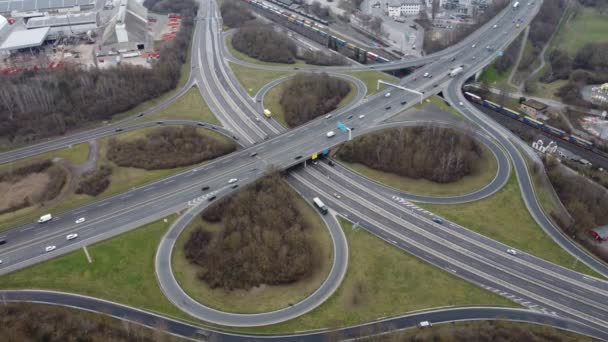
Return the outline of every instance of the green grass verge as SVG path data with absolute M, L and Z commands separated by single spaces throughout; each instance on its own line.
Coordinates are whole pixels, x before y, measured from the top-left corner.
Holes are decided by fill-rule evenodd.
M 271 111 L 272 117 L 280 123 L 285 127 L 290 127 L 285 120 L 284 111 L 280 103 L 281 97 L 283 91 L 287 85 L 287 83 L 283 82 L 274 87 L 267 92 L 265 96 L 263 101 L 265 108 Z M 352 101 L 356 94 L 356 87 L 352 82 L 348 81 L 350 89 L 348 94 L 344 97 L 338 105 L 337 109 L 341 108 L 347 105 Z M 325 115 L 326 113 L 320 114 Z
M 568 82 L 567 80 L 559 80 L 549 83 L 536 82 L 536 89 L 532 95 L 538 97 L 552 99 L 557 100 L 561 100 L 556 96 L 554 95 L 558 90 Z
M 25 164 L 28 164 L 34 161 L 52 158 L 61 158 L 73 164 L 83 164 L 88 158 L 90 147 L 88 143 L 82 143 L 73 146 L 48 152 L 34 156 L 22 159 L 10 163 L 0 164 L 0 173 L 14 169 L 15 169 Z
M 482 188 L 489 184 L 495 178 L 497 171 L 497 163 L 495 158 L 491 151 L 484 147 L 484 151 L 482 157 L 479 162 L 479 171 L 473 174 L 464 177 L 457 181 L 443 184 L 423 179 L 415 179 L 404 177 L 388 172 L 379 171 L 358 163 L 350 163 L 340 160 L 341 163 L 364 176 L 377 181 L 391 187 L 407 192 L 419 195 L 436 196 L 450 196 L 461 195 L 473 192 Z
M 306 64 L 304 61 L 297 59 L 295 63 L 291 64 L 284 63 L 264 62 L 240 52 L 235 49 L 232 44 L 232 35 L 230 35 L 225 38 L 225 43 L 228 50 L 231 55 L 237 59 L 245 62 L 262 65 L 269 66 L 297 67 L 301 68 L 314 67 L 314 66 Z
M 526 208 L 522 198 L 516 175 L 512 174 L 504 188 L 495 194 L 487 198 L 469 203 L 449 205 L 443 205 L 420 203 L 419 206 L 467 228 L 486 236 L 559 265 L 590 275 L 597 276 L 597 274 L 585 265 L 578 262 L 551 239 L 544 232 L 535 222 Z
M 320 263 L 310 277 L 289 285 L 277 286 L 262 286 L 248 290 L 242 290 L 226 291 L 222 289 L 211 289 L 205 282 L 198 279 L 197 274 L 199 268 L 189 263 L 184 254 L 184 246 L 193 230 L 198 226 L 213 232 L 222 228 L 217 224 L 205 223 L 199 215 L 179 237 L 174 249 L 172 261 L 174 273 L 176 278 L 186 293 L 194 299 L 206 305 L 222 311 L 242 313 L 255 313 L 272 311 L 287 307 L 291 303 L 297 303 L 311 294 L 318 289 L 327 276 L 331 268 L 333 258 L 332 253 L 332 242 L 324 223 L 313 208 L 306 204 L 303 200 L 299 198 L 300 213 L 312 228 L 308 233 L 314 244 L 315 253 L 319 258 Z
M 427 263 L 422 261 L 383 241 L 362 229 L 353 230 L 351 222 L 339 219 L 348 241 L 349 251 L 349 263 L 347 273 L 341 285 L 333 296 L 312 312 L 288 322 L 256 329 L 257 332 L 275 333 L 347 326 L 370 321 L 382 317 L 402 314 L 411 311 L 435 307 L 465 305 L 484 305 L 515 306 L 518 305 L 493 293 L 477 287 Z
M 604 42 L 608 41 L 606 34 L 608 31 L 608 17 L 607 13 L 601 14 L 597 9 L 581 7 L 577 14 L 567 23 L 563 24 L 552 43 L 552 49 L 558 48 L 567 52 L 572 58 L 586 43 L 599 42 Z
M 494 86 L 500 83 L 505 82 L 508 77 L 510 70 L 503 73 L 500 73 L 495 67 L 493 62 L 485 68 L 482 73 L 479 79 L 480 82 L 487 84 L 491 86 Z
M 158 287 L 154 267 L 154 258 L 158 243 L 177 215 L 171 215 L 166 223 L 162 219 L 108 240 L 86 247 L 93 262 L 89 264 L 82 249 L 4 276 L 0 277 L 0 287 L 6 289 L 16 289 L 21 288 L 66 291 L 105 299 L 186 320 L 192 319 L 169 302 Z
M 198 88 L 194 87 L 187 92 L 169 106 L 163 109 L 145 117 L 141 120 L 151 121 L 161 119 L 182 119 L 209 122 L 216 125 L 221 126 L 220 122 L 209 108 L 200 94 Z
M 74 193 L 68 194 L 59 202 L 49 207 L 41 209 L 38 207 L 28 207 L 15 212 L 0 215 L 0 231 L 6 230 L 18 225 L 34 221 L 38 217 L 49 212 L 54 213 L 60 213 L 126 191 L 134 187 L 140 186 L 146 183 L 154 181 L 196 166 L 196 165 L 187 166 L 173 169 L 157 170 L 148 170 L 126 167 L 119 167 L 110 161 L 105 157 L 106 145 L 110 137 L 99 139 L 97 167 L 107 163 L 114 169 L 110 179 L 110 184 L 106 190 L 98 196 L 94 197 L 86 195 L 79 195 Z M 124 133 L 116 136 L 119 139 L 127 140 L 143 137 L 147 133 L 158 128 L 152 127 Z M 197 132 L 219 140 L 226 144 L 233 143 L 230 139 L 216 132 L 201 128 L 197 128 Z
M 292 72 L 282 71 L 272 71 L 249 68 L 233 63 L 229 63 L 229 65 L 236 77 L 251 97 L 253 96 L 266 84 L 277 78 L 292 74 Z
M 442 98 L 436 95 L 426 98 L 422 103 L 418 103 L 413 107 L 419 109 L 423 109 L 431 105 L 435 106 L 442 111 L 453 115 L 464 120 L 466 118 L 457 110 L 451 106 Z
M 377 89 L 377 81 L 382 80 L 388 82 L 392 82 L 396 83 L 399 82 L 399 78 L 393 76 L 383 72 L 375 71 L 362 71 L 358 72 L 351 72 L 347 74 L 358 78 L 364 82 L 367 88 L 367 96 L 372 95 L 378 92 L 386 87 L 386 85 L 380 83 L 380 89 Z

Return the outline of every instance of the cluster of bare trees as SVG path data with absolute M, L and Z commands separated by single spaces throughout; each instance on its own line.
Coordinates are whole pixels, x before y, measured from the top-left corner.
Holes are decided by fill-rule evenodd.
M 200 267 L 199 277 L 212 288 L 235 289 L 246 289 L 263 284 L 272 285 L 288 284 L 309 276 L 318 262 L 314 252 L 314 247 L 307 233 L 310 223 L 303 218 L 298 207 L 297 194 L 283 181 L 278 173 L 272 173 L 245 188 L 239 192 L 214 204 L 203 212 L 203 219 L 209 222 L 221 222 L 222 229 L 213 233 L 204 230 L 204 226 L 197 228 L 191 235 L 185 245 L 185 255 L 190 262 Z
M 333 78 L 324 73 L 320 74 L 299 74 L 288 82 L 281 95 L 280 103 L 284 111 L 285 119 L 287 123 L 290 127 L 295 127 L 327 113 L 335 109 L 341 101 L 350 91 L 350 86 L 348 82 L 341 79 Z
M 251 20 L 255 18 L 255 17 L 245 6 L 240 0 L 227 0 L 222 2 L 220 9 L 223 21 L 226 26 L 233 28 L 239 27 L 247 24 Z
M 504 52 L 502 57 L 495 60 L 494 65 L 497 71 L 501 73 L 506 72 L 509 68 L 513 66 L 517 59 L 519 51 L 523 39 L 522 35 L 516 39 L 516 40 L 512 42 Z
M 557 91 L 555 95 L 560 97 L 563 102 L 574 106 L 598 108 L 599 106 L 591 103 L 582 97 L 582 88 L 588 84 L 600 84 L 608 82 L 608 70 L 604 69 L 606 65 L 605 61 L 597 65 L 592 65 L 584 63 L 578 64 L 572 62 L 572 68 L 580 68 L 573 71 L 569 71 L 568 82 Z M 587 51 L 583 52 L 585 48 L 583 48 L 577 55 L 574 60 L 576 61 L 579 55 L 584 55 L 589 58 L 590 63 L 595 61 L 596 55 L 592 54 Z M 608 48 L 608 44 L 589 44 L 585 47 L 596 46 L 604 49 Z M 600 58 L 606 58 L 606 50 L 596 50 L 600 54 L 604 56 Z M 589 68 L 587 70 L 582 68 Z
M 11 212 L 37 204 L 42 204 L 53 199 L 59 195 L 67 181 L 68 173 L 62 166 L 55 164 L 49 159 L 37 161 L 10 171 L 0 174 L 0 183 L 15 183 L 32 174 L 37 173 L 47 173 L 49 180 L 44 190 L 30 197 L 26 197 L 21 202 L 12 204 L 7 208 L 0 210 L 0 214 Z
M 330 18 L 331 16 L 331 12 L 328 6 L 324 6 L 318 1 L 313 1 L 312 4 L 308 5 L 307 7 L 307 11 L 313 14 L 319 18 L 326 19 L 326 20 Z
M 124 65 L 102 70 L 94 68 L 88 69 L 69 67 L 62 70 L 42 71 L 28 71 L 15 75 L 0 75 L 0 137 L 15 143 L 29 143 L 46 137 L 64 134 L 69 130 L 97 121 L 110 119 L 112 115 L 129 110 L 143 102 L 159 96 L 176 87 L 180 76 L 180 67 L 185 62 L 193 26 L 193 16 L 196 12 L 196 6 L 192 0 L 179 0 L 190 5 L 190 10 L 182 12 L 183 16 L 181 29 L 175 40 L 168 43 L 162 48 L 160 60 L 154 64 L 152 69 L 136 66 Z
M 0 333 L 3 341 L 10 342 L 38 341 L 51 342 L 106 342 L 110 341 L 121 342 L 172 342 L 181 340 L 161 332 L 151 330 L 135 324 L 124 321 L 120 322 L 116 319 L 108 316 L 48 305 L 21 303 L 3 303 L 0 307 Z
M 494 0 L 491 4 L 484 12 L 475 18 L 475 24 L 464 24 L 456 25 L 454 29 L 442 35 L 440 39 L 435 39 L 436 34 L 432 29 L 425 31 L 425 34 L 423 44 L 423 48 L 426 53 L 431 53 L 442 50 L 459 42 L 490 20 L 508 5 L 510 4 L 510 0 Z M 419 22 L 424 26 L 422 22 L 427 21 L 425 12 L 420 12 L 423 16 Z
M 96 196 L 100 194 L 106 190 L 110 183 L 110 177 L 112 173 L 112 168 L 107 165 L 102 165 L 99 169 L 85 173 L 82 177 L 76 190 L 76 194 L 85 194 L 91 196 Z
M 182 128 L 172 127 L 166 127 L 150 132 L 143 138 L 128 141 L 124 141 L 114 138 L 109 141 L 106 154 L 108 159 L 120 166 L 140 168 L 148 170 L 168 169 L 196 164 L 208 160 L 233 152 L 236 148 L 236 144 L 229 142 L 225 142 L 209 136 L 200 134 L 195 127 L 186 126 Z
M 232 45 L 237 50 L 261 61 L 292 64 L 296 62 L 297 50 L 296 44 L 288 37 L 284 34 L 275 31 L 272 25 L 255 23 L 241 27 L 234 34 L 232 38 Z
M 338 152 L 338 158 L 353 163 L 359 163 L 378 170 L 416 179 L 420 178 L 442 183 L 446 183 L 456 181 L 477 171 L 480 157 L 482 156 L 483 150 L 474 139 L 464 133 L 451 129 L 447 129 L 434 126 L 424 126 L 420 127 L 393 128 L 364 135 L 344 144 Z
M 192 10 L 193 6 L 190 0 L 144 0 L 143 5 L 151 11 L 158 13 L 171 13 L 169 12 L 179 13 Z

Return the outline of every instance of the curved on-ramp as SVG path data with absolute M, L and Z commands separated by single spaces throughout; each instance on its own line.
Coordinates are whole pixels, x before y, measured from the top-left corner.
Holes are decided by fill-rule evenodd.
M 274 335 L 261 335 L 238 333 L 207 329 L 197 325 L 117 303 L 88 296 L 62 292 L 39 290 L 0 290 L 0 299 L 4 302 L 27 302 L 54 305 L 79 309 L 106 315 L 145 326 L 154 329 L 161 330 L 174 335 L 194 340 L 206 340 L 235 342 L 280 340 L 285 341 L 319 342 L 331 340 L 348 340 L 416 327 L 417 322 L 426 320 L 437 324 L 461 321 L 488 320 L 504 320 L 529 323 L 547 326 L 588 336 L 603 340 L 608 340 L 608 334 L 591 328 L 580 323 L 564 318 L 523 309 L 479 306 L 475 307 L 456 307 L 440 308 L 420 311 L 335 330 L 323 330 L 303 333 Z
M 309 312 L 323 303 L 335 292 L 345 276 L 348 263 L 348 247 L 345 235 L 334 216 L 321 216 L 328 227 L 333 247 L 333 261 L 331 269 L 327 277 L 318 289 L 299 302 L 279 310 L 264 313 L 246 314 L 224 312 L 204 305 L 191 298 L 181 287 L 174 275 L 172 269 L 172 253 L 179 236 L 195 216 L 199 214 L 210 203 L 205 199 L 203 204 L 192 208 L 173 223 L 162 239 L 157 250 L 155 261 L 156 276 L 161 289 L 167 298 L 175 305 L 183 311 L 194 317 L 214 324 L 238 327 L 250 327 L 268 325 L 282 322 L 292 319 Z

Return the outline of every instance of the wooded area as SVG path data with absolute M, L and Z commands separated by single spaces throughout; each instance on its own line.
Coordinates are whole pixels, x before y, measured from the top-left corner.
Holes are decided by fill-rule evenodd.
M 290 127 L 294 127 L 300 125 L 334 110 L 350 91 L 350 86 L 347 81 L 340 79 L 331 77 L 324 73 L 320 74 L 299 74 L 287 82 L 285 87 L 281 95 L 280 103 L 284 111 L 285 120 Z
M 195 229 L 184 246 L 186 258 L 192 263 L 200 267 L 199 277 L 212 288 L 222 288 L 227 290 L 246 289 L 264 284 L 271 285 L 280 285 L 289 284 L 308 277 L 319 262 L 314 252 L 314 247 L 307 233 L 311 228 L 300 212 L 297 201 L 298 194 L 290 188 L 278 173 L 272 173 L 236 193 L 213 204 L 202 213 L 203 220 L 214 223 L 220 223 L 222 228 L 217 233 L 210 233 L 202 227 Z
M 392 128 L 360 136 L 342 145 L 339 150 L 337 156 L 344 161 L 352 163 L 359 163 L 378 170 L 416 179 L 421 178 L 440 183 L 446 183 L 456 181 L 477 171 L 480 158 L 483 152 L 482 148 L 471 136 L 459 131 L 433 126 Z
M 239 0 L 226 0 L 221 3 L 220 10 L 222 17 L 224 25 L 229 26 L 227 27 L 235 28 L 246 25 L 249 21 L 255 18 L 255 17 L 247 7 Z
M 115 138 L 109 140 L 106 154 L 107 158 L 119 166 L 128 167 L 134 167 L 149 170 L 168 169 L 196 164 L 208 160 L 236 151 L 236 145 L 232 142 L 228 143 L 199 133 L 195 127 L 187 126 L 182 128 L 172 127 L 165 127 L 148 133 L 145 137 L 129 141 L 125 141 Z
M 74 66 L 68 66 L 64 69 L 28 71 L 13 75 L 0 75 L 0 137 L 15 143 L 30 143 L 48 137 L 64 134 L 70 130 L 98 121 L 109 119 L 115 114 L 129 110 L 143 102 L 155 98 L 176 87 L 180 77 L 182 64 L 186 62 L 193 26 L 193 17 L 196 12 L 196 5 L 193 0 L 179 0 L 188 9 L 181 12 L 183 17 L 180 31 L 174 40 L 163 45 L 160 60 L 150 69 L 139 66 L 123 65 L 102 70 L 94 68 L 86 69 Z
M 133 342 L 171 342 L 181 340 L 164 333 L 124 321 L 119 321 L 108 316 L 55 306 L 47 305 L 23 303 L 3 303 L 0 307 L 0 335 L 5 342 Z
M 11 212 L 37 204 L 42 204 L 53 199 L 58 196 L 66 183 L 68 175 L 66 170 L 62 167 L 53 163 L 49 158 L 45 160 L 37 161 L 10 171 L 0 174 L 0 189 L 6 190 L 0 202 L 0 214 Z M 27 182 L 38 174 L 43 174 L 44 178 L 39 182 Z M 13 185 L 18 185 L 19 189 L 15 189 Z
M 110 183 L 110 177 L 112 173 L 112 168 L 107 165 L 103 165 L 97 170 L 91 171 L 82 175 L 82 177 L 76 190 L 76 194 L 84 194 L 92 196 L 96 196 L 100 194 L 106 190 Z
M 271 24 L 264 24 L 254 23 L 239 28 L 232 37 L 232 45 L 236 50 L 261 61 L 267 62 L 284 63 L 291 64 L 296 62 L 297 50 L 296 44 L 286 35 L 275 31 Z

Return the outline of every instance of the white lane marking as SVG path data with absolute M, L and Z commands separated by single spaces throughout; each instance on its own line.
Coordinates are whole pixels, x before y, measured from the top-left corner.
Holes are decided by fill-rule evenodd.
M 97 207 L 101 207 L 105 206 L 109 204 L 109 202 L 105 202 L 101 203 L 95 206 Z
M 89 254 L 87 249 L 86 246 L 83 246 L 83 249 L 87 259 L 89 263 L 92 263 L 92 259 Z
M 126 194 L 121 197 L 123 199 L 131 197 L 133 195 L 130 193 L 128 194 Z
M 152 187 L 148 188 L 141 191 L 146 192 L 154 189 L 156 187 Z
M 34 227 L 32 226 L 24 228 L 23 227 L 22 231 L 26 231 L 31 229 Z
M 164 184 L 169 184 L 174 182 L 175 180 L 176 179 L 171 179 L 166 181 L 165 180 Z

